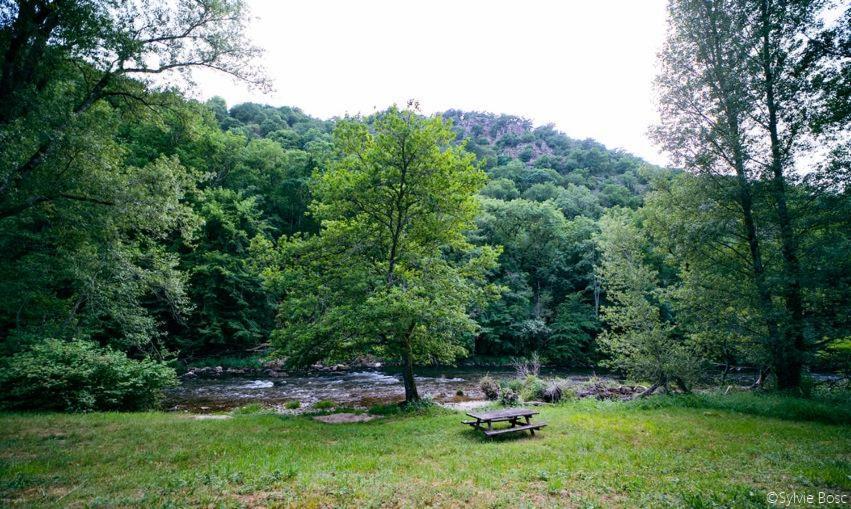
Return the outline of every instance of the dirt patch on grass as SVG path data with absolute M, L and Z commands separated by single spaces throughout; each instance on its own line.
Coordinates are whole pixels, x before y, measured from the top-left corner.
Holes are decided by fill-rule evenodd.
M 367 414 L 341 413 L 337 413 L 333 414 L 319 416 L 315 416 L 314 419 L 321 422 L 331 424 L 365 422 L 378 418 L 379 417 Z

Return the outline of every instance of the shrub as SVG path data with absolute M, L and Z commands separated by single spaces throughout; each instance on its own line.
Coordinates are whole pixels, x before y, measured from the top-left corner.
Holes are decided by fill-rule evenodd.
M 530 376 L 538 377 L 541 365 L 540 358 L 537 352 L 533 352 L 531 356 L 527 359 L 513 359 L 512 364 L 518 379 L 524 379 Z
M 487 399 L 492 400 L 496 400 L 499 396 L 500 389 L 498 383 L 495 379 L 488 375 L 485 375 L 480 381 L 480 387 Z
M 292 410 L 297 409 L 301 407 L 300 401 L 290 401 L 286 402 L 285 407 L 286 409 L 290 409 Z
M 519 396 L 517 392 L 510 388 L 506 388 L 501 391 L 499 398 L 500 403 L 505 406 L 513 406 L 517 404 L 519 400 Z
M 563 392 L 560 384 L 554 381 L 547 384 L 543 391 L 542 398 L 545 402 L 555 403 L 559 402 L 563 396 Z
M 520 379 L 514 379 L 507 382 L 506 385 L 507 388 L 519 394 L 522 390 L 524 386 L 524 381 Z
M 336 403 L 332 401 L 328 400 L 323 400 L 319 401 L 313 405 L 315 409 L 322 410 L 330 409 L 335 407 Z
M 401 410 L 408 413 L 413 412 L 419 413 L 422 412 L 426 412 L 437 407 L 433 400 L 427 398 L 423 398 L 418 400 L 410 402 L 402 402 L 400 405 Z
M 149 359 L 135 360 L 128 358 L 124 353 L 100 346 L 93 342 L 80 340 L 68 341 L 49 339 L 10 357 L 0 364 L 0 406 L 9 409 L 29 409 L 71 411 L 117 410 L 140 410 L 155 407 L 160 403 L 164 389 L 177 384 L 175 370 L 163 363 Z
M 523 382 L 523 386 L 520 393 L 523 400 L 526 401 L 539 400 L 543 399 L 543 395 L 545 387 L 544 381 L 532 375 L 528 375 Z

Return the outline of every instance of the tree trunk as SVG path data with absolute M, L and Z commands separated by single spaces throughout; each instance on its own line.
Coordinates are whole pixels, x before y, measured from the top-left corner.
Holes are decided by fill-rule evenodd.
M 409 337 L 405 341 L 402 358 L 403 362 L 403 378 L 405 389 L 405 402 L 409 403 L 417 401 L 420 399 L 415 382 L 413 370 L 413 355 Z
M 660 385 L 657 383 L 655 383 L 637 396 L 640 398 L 644 398 L 647 397 L 651 395 L 658 389 Z
M 768 343 L 769 349 L 775 357 L 783 348 L 776 320 L 773 315 L 773 308 L 772 297 L 765 281 L 764 267 L 753 212 L 752 198 L 750 190 L 750 185 L 744 172 L 744 164 L 737 153 L 736 158 L 736 170 L 739 187 L 739 204 L 742 210 L 743 225 L 751 257 L 751 263 L 758 299 L 765 315 L 765 322 L 768 332 Z
M 776 352 L 775 366 L 779 389 L 793 389 L 799 387 L 802 367 L 802 354 L 805 347 L 803 328 L 803 303 L 800 280 L 800 265 L 797 255 L 797 241 L 793 228 L 791 216 L 788 209 L 785 177 L 783 173 L 783 159 L 778 129 L 778 104 L 775 96 L 776 78 L 771 59 L 771 46 L 770 5 L 768 0 L 762 0 L 762 37 L 763 41 L 762 58 L 765 99 L 768 116 L 767 126 L 769 131 L 771 155 L 770 162 L 770 176 L 772 184 L 772 195 L 777 207 L 777 215 L 786 279 L 784 286 L 784 301 L 788 312 L 789 322 L 785 332 L 785 340 L 780 351 Z

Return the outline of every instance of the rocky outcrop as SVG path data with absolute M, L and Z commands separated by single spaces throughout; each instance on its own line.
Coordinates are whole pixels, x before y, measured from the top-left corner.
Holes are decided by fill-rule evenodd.
M 576 389 L 576 396 L 579 398 L 594 398 L 600 400 L 624 400 L 631 399 L 643 392 L 647 388 L 640 386 L 618 385 L 602 382 L 590 382 L 581 386 Z

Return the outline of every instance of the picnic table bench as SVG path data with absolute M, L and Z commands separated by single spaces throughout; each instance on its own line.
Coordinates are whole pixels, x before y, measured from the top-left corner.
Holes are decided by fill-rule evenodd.
M 502 410 L 487 412 L 469 412 L 466 414 L 474 420 L 462 422 L 484 432 L 487 437 L 508 433 L 529 430 L 532 435 L 538 430 L 546 426 L 546 422 L 531 423 L 531 417 L 540 412 L 524 408 L 511 408 Z M 494 429 L 493 424 L 497 422 L 508 422 L 511 427 Z M 521 418 L 524 422 L 520 423 Z

